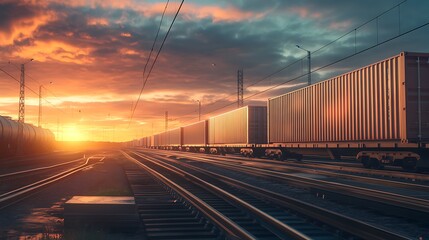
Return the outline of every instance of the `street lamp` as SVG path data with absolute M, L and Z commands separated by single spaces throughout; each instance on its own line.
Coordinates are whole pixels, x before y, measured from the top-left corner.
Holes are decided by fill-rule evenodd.
M 39 107 L 38 122 L 38 127 L 41 127 L 41 123 L 42 107 L 42 88 L 43 88 L 45 87 L 41 84 L 39 87 Z M 51 84 L 52 84 L 52 82 L 48 83 Z
M 296 45 L 296 47 L 303 50 L 307 52 L 308 64 L 308 85 L 311 85 L 311 53 L 310 51 L 305 49 L 298 45 Z

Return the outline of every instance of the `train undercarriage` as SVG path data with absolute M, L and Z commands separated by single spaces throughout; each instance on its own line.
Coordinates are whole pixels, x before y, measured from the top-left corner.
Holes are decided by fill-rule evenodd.
M 383 148 L 313 148 L 292 148 L 279 146 L 265 145 L 258 146 L 252 145 L 244 145 L 242 146 L 169 146 L 153 147 L 160 149 L 203 153 L 224 155 L 229 154 L 240 154 L 243 156 L 252 158 L 253 157 L 259 158 L 264 157 L 269 159 L 284 160 L 293 160 L 300 161 L 305 157 L 310 157 L 315 156 L 328 158 L 334 160 L 341 160 L 341 158 L 348 158 L 352 157 L 361 162 L 364 168 L 383 169 L 384 166 L 397 166 L 401 167 L 405 170 L 429 170 L 429 149 L 425 147 L 423 148 L 403 148 L 399 149 Z

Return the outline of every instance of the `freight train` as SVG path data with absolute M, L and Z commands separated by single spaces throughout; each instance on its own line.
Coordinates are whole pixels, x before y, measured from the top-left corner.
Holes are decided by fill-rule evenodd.
M 381 168 L 385 165 L 401 165 L 404 169 L 429 168 L 429 54 L 402 52 L 400 54 L 359 69 L 322 81 L 286 94 L 268 99 L 267 106 L 246 106 L 193 124 L 139 139 L 134 141 L 135 145 L 146 147 L 200 152 L 223 153 L 239 152 L 247 156 L 264 156 L 281 159 L 294 158 L 299 160 L 308 153 L 325 152 L 332 158 L 341 158 L 341 156 L 355 156 L 366 168 Z
M 23 155 L 45 152 L 52 150 L 54 146 L 55 138 L 53 134 L 50 130 L 34 126 L 30 124 L 20 123 L 16 121 L 13 121 L 10 117 L 0 116 L 0 158 Z M 20 133 L 22 134 L 20 138 Z

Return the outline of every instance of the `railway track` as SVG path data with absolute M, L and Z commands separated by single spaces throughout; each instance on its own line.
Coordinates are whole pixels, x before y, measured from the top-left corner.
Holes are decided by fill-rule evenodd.
M 243 214 L 238 219 L 233 213 L 247 211 L 244 216 L 252 216 L 246 221 L 262 223 L 261 226 L 249 225 L 249 222 L 236 222 L 252 235 L 258 238 L 265 237 L 270 238 L 269 235 L 257 235 L 272 233 L 274 238 L 313 239 L 339 239 L 352 236 L 360 238 L 375 239 L 405 239 L 405 237 L 390 233 L 382 230 L 340 215 L 321 209 L 311 205 L 296 201 L 292 204 L 293 200 L 289 199 L 286 202 L 287 197 L 281 195 L 248 185 L 242 182 L 219 175 L 175 161 L 171 159 L 154 157 L 135 152 L 131 153 L 137 157 L 134 158 L 127 154 L 123 153 L 127 158 L 135 162 L 139 162 L 138 158 L 146 165 L 151 165 L 151 167 L 160 170 L 174 172 L 179 178 L 170 175 L 169 177 L 197 195 L 202 196 L 206 203 L 210 204 L 220 212 L 225 212 L 225 216 L 232 220 L 242 220 Z M 240 209 L 233 211 L 218 202 L 220 196 Z M 297 208 L 307 213 L 304 218 L 302 212 L 296 216 Z M 217 198 L 211 196 L 209 197 L 206 189 L 210 189 L 211 194 L 215 194 Z M 325 230 L 328 224 L 331 231 Z M 199 187 L 189 186 L 196 183 Z M 255 234 L 255 226 L 258 229 Z M 338 235 L 339 231 L 343 235 Z M 311 214 L 311 220 L 308 219 Z M 345 230 L 347 225 L 349 229 Z
M 292 166 L 288 163 L 286 164 L 276 161 L 269 161 L 249 160 L 245 158 L 238 157 L 234 158 L 222 156 L 200 155 L 189 155 L 186 153 L 173 153 L 169 152 L 166 157 L 172 156 L 172 157 L 176 156 L 180 158 L 199 159 L 203 159 L 209 161 L 213 160 L 223 163 L 225 162 L 235 164 L 237 163 L 241 166 L 255 166 L 255 162 L 259 168 L 276 171 L 282 173 L 304 173 L 324 176 L 332 178 L 353 180 L 357 182 L 373 184 L 379 184 L 387 187 L 387 186 L 419 191 L 429 192 L 429 185 L 425 185 L 424 182 L 420 183 L 415 181 L 409 182 L 399 181 L 395 181 L 395 178 L 390 177 L 386 178 L 376 178 L 368 176 L 352 175 L 340 172 L 329 171 L 321 169 L 308 167 L 301 168 L 301 164 L 296 164 Z
M 56 174 L 25 185 L 16 188 L 8 191 L 0 195 L 0 209 L 6 208 L 11 205 L 24 199 L 45 187 L 89 167 L 90 167 L 103 161 L 105 157 L 103 156 L 92 156 L 87 158 L 83 164 L 69 168 L 66 170 Z M 32 169 L 11 173 L 1 175 L 2 178 L 18 177 L 21 175 L 25 175 L 58 167 L 77 162 L 83 159 L 78 159 L 67 163 L 54 165 L 54 166 Z
M 3 181 L 5 179 L 17 176 L 22 176 L 28 174 L 30 174 L 42 171 L 59 167 L 75 163 L 79 162 L 86 159 L 83 157 L 78 159 L 61 163 L 48 166 L 40 167 L 29 169 L 13 172 L 8 173 L 0 174 L 0 180 Z
M 297 167 L 293 170 L 299 170 L 300 167 L 304 171 L 306 169 L 313 170 L 317 169 L 318 170 L 334 171 L 340 173 L 344 173 L 348 175 L 353 174 L 355 175 L 393 179 L 397 179 L 415 182 L 416 181 L 429 182 L 429 175 L 420 173 L 410 172 L 387 169 L 383 170 L 371 169 L 367 169 L 363 168 L 360 164 L 337 162 L 306 160 L 302 160 L 302 162 L 288 161 L 283 161 L 266 159 L 254 158 L 249 158 L 241 156 L 234 155 L 228 154 L 226 158 L 230 160 L 236 159 L 235 160 L 265 164 L 272 164 L 280 166 L 289 167 Z M 174 155 L 178 153 L 182 153 L 184 152 L 161 150 L 144 149 L 151 151 L 159 151 L 164 153 L 167 155 Z M 210 157 L 215 157 L 206 154 L 202 155 L 199 153 L 194 153 L 186 152 L 186 154 L 190 155 Z
M 369 183 L 380 184 L 387 186 L 391 186 L 422 191 L 428 191 L 429 187 L 423 184 L 429 183 L 429 176 L 425 174 L 412 173 L 406 172 L 387 171 L 379 170 L 365 169 L 358 167 L 346 167 L 335 165 L 319 163 L 313 164 L 304 163 L 284 162 L 273 160 L 249 158 L 238 156 L 232 156 L 206 155 L 191 153 L 177 152 L 158 150 L 148 150 L 151 152 L 161 151 L 166 156 L 191 157 L 205 159 L 220 160 L 226 162 L 238 162 L 242 165 L 252 166 L 256 164 L 264 168 L 273 170 L 286 172 L 315 174 L 329 177 L 347 179 Z
M 214 160 L 213 158 L 189 156 L 178 153 L 177 156 L 185 157 L 192 160 L 197 161 L 209 162 L 218 166 L 222 166 L 242 172 L 246 172 L 252 175 L 279 180 L 285 182 L 308 188 L 318 189 L 322 191 L 349 196 L 350 197 L 379 202 L 380 203 L 429 214 L 429 200 L 421 198 L 400 195 L 400 194 L 374 189 L 370 189 L 349 184 L 341 183 L 292 174 L 283 172 L 284 168 L 267 169 L 252 165 L 245 164 L 241 164 L 236 161 L 230 161 L 226 159 L 218 160 L 220 159 Z M 396 182 L 391 181 L 390 184 L 399 185 L 406 188 L 422 189 L 427 190 L 427 186 L 421 185 Z M 372 179 L 360 177 L 361 180 L 379 181 Z M 384 180 L 379 180 L 382 182 L 388 182 Z
M 429 185 L 421 184 L 415 181 L 400 181 L 404 179 L 393 178 L 391 175 L 384 177 L 371 177 L 371 175 L 357 175 L 316 168 L 312 168 L 309 166 L 302 167 L 302 164 L 285 164 L 277 161 L 251 160 L 244 158 L 233 158 L 221 156 L 199 155 L 190 155 L 183 153 L 173 153 L 169 152 L 166 156 L 175 156 L 194 159 L 204 159 L 210 161 L 210 160 L 232 163 L 238 163 L 242 166 L 254 166 L 254 163 L 258 163 L 258 168 L 266 169 L 286 173 L 300 173 L 315 174 L 331 178 L 342 179 L 347 179 L 362 183 L 376 184 L 388 187 L 394 187 L 425 192 L 429 192 Z

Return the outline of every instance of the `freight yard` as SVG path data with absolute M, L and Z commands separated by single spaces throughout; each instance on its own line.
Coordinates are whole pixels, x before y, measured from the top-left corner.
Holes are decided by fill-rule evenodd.
M 153 1 L 43 1 L 0 1 L 0 195 L 0 239 L 301 239 L 380 239 L 429 239 L 429 92 L 428 3 L 421 1 L 346 1 L 331 3 L 324 1 Z

